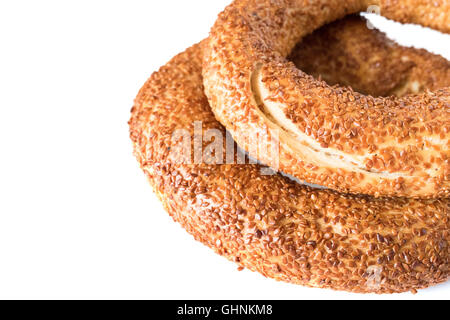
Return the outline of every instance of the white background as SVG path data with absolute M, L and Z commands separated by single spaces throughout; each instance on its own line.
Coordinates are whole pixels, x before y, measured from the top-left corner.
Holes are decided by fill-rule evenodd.
M 125 298 L 148 299 L 152 298 L 297 299 L 331 298 L 411 298 L 415 299 L 450 298 L 450 283 L 422 291 L 417 295 L 407 294 L 387 296 L 361 295 L 306 288 L 276 282 L 249 271 L 238 272 L 236 266 L 195 241 L 165 213 L 153 193 L 132 154 L 127 123 L 134 97 L 149 75 L 173 56 L 206 36 L 217 15 L 229 1 L 223 0 L 63 1 L 0 1 L 0 298 Z M 376 19 L 394 37 L 401 37 L 402 43 L 424 46 L 449 58 L 450 41 L 448 36 L 415 28 L 404 28 Z

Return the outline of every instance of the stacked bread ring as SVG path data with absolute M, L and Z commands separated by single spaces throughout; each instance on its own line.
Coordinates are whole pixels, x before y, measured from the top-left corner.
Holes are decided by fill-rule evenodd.
M 450 119 L 449 115 L 450 91 L 449 87 L 402 97 L 375 97 L 363 95 L 344 88 L 333 88 L 306 75 L 285 58 L 302 38 L 324 24 L 352 13 L 365 10 L 373 0 L 320 0 L 316 1 L 290 0 L 263 1 L 257 0 L 235 0 L 220 16 L 213 28 L 204 53 L 203 73 L 206 95 L 217 118 L 233 136 L 238 145 L 262 162 L 307 182 L 321 185 L 342 192 L 359 193 L 377 196 L 399 196 L 423 198 L 448 197 L 450 192 Z M 375 1 L 380 7 L 381 13 L 391 18 L 411 22 L 419 22 L 447 32 L 450 27 L 450 3 L 423 0 L 389 1 Z M 279 148 L 279 152 L 257 152 L 267 148 L 257 145 L 250 137 L 256 135 L 265 136 L 269 148 Z M 414 6 L 425 14 L 410 15 L 408 11 Z
M 199 241 L 241 266 L 278 280 L 307 286 L 359 292 L 387 293 L 413 291 L 446 281 L 449 275 L 450 203 L 441 180 L 431 178 L 432 187 L 410 188 L 405 184 L 399 189 L 388 189 L 396 195 L 412 192 L 414 197 L 392 198 L 358 194 L 341 194 L 336 191 L 316 189 L 300 184 L 281 174 L 264 175 L 259 164 L 242 164 L 233 144 L 233 157 L 208 153 L 215 161 L 203 158 L 203 150 L 208 150 L 212 140 L 201 139 L 198 146 L 198 125 L 205 132 L 218 132 L 226 136 L 225 128 L 217 121 L 213 113 L 235 135 L 234 126 L 246 120 L 249 130 L 258 130 L 259 120 L 252 123 L 253 114 L 240 113 L 236 91 L 229 91 L 233 80 L 224 88 L 215 86 L 225 70 L 234 70 L 245 59 L 239 60 L 240 51 L 226 51 L 231 43 L 240 42 L 240 36 L 232 40 L 224 35 L 233 27 L 252 28 L 243 20 L 227 20 L 234 12 L 238 13 L 244 3 L 259 5 L 248 15 L 258 17 L 258 27 L 291 23 L 282 19 L 284 11 L 278 11 L 282 18 L 269 21 L 262 19 L 261 14 L 270 16 L 269 4 L 286 2 L 281 1 L 236 1 L 221 16 L 209 39 L 188 49 L 152 75 L 139 93 L 132 111 L 130 130 L 136 156 L 156 193 L 171 216 Z M 360 18 L 348 17 L 343 21 L 327 26 L 306 38 L 290 56 L 296 65 L 312 74 L 321 75 L 331 84 L 342 83 L 361 89 L 366 94 L 382 95 L 393 94 L 403 97 L 407 93 L 428 94 L 445 99 L 446 89 L 438 89 L 449 85 L 450 63 L 444 59 L 421 50 L 404 48 L 394 44 L 377 31 L 366 29 Z M 310 14 L 307 20 L 318 25 L 362 9 L 353 1 L 331 17 L 318 19 L 316 10 L 304 7 Z M 397 65 L 395 76 L 383 78 L 387 70 L 372 67 L 364 55 L 370 52 L 378 59 Z M 326 46 L 343 49 L 327 52 L 326 62 L 331 66 L 324 73 L 320 68 L 322 59 L 316 50 Z M 189 133 L 181 136 L 191 152 L 188 160 L 178 148 L 181 137 L 173 134 L 179 130 Z M 246 83 L 237 78 L 238 88 L 251 91 L 253 71 Z M 307 79 L 321 88 L 328 88 L 326 84 L 303 74 L 298 80 Z M 356 178 L 341 188 L 356 191 L 360 182 Z M 355 96 L 359 95 L 348 88 L 328 87 Z M 338 1 L 316 1 L 324 4 L 319 12 L 333 12 L 325 4 Z M 233 59 L 227 67 L 218 63 L 227 56 Z M 382 189 L 365 188 L 374 195 Z M 245 105 L 256 103 L 240 96 Z M 222 140 L 223 149 L 230 150 L 230 145 Z M 314 172 L 315 168 L 305 165 L 304 170 Z M 283 34 L 274 32 L 274 42 Z M 195 160 L 200 147 L 201 161 Z M 269 165 L 272 159 L 259 158 Z M 287 63 L 272 55 L 277 63 Z M 399 19 L 413 19 L 406 14 Z M 288 54 L 291 48 L 285 47 L 284 55 Z M 220 105 L 226 100 L 235 104 Z M 438 111 L 446 107 L 433 105 Z M 427 24 L 435 27 L 436 19 Z M 209 101 L 203 92 L 209 92 Z M 265 115 L 260 109 L 256 115 Z M 290 40 L 294 47 L 296 39 Z

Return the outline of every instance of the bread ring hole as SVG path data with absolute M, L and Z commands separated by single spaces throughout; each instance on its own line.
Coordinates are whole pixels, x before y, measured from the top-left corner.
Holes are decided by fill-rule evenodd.
M 435 90 L 448 86 L 450 82 L 450 62 L 440 55 L 435 55 L 430 61 L 429 56 L 425 57 L 424 50 L 417 51 L 407 47 L 403 47 L 388 38 L 386 34 L 374 28 L 371 21 L 359 15 L 355 15 L 323 27 L 307 37 L 297 45 L 288 58 L 301 70 L 317 79 L 325 81 L 329 85 L 350 87 L 356 92 L 377 97 L 385 97 L 393 95 L 402 96 L 409 94 L 418 94 L 427 90 Z M 430 29 L 414 26 L 422 32 L 431 33 L 433 38 L 438 37 L 450 44 L 450 36 Z M 394 29 L 399 30 L 411 28 L 377 16 L 377 19 L 383 19 L 382 25 L 396 24 Z M 404 42 L 398 34 L 393 34 L 399 41 Z M 407 45 L 412 45 L 407 40 Z M 374 25 L 380 25 L 380 21 Z

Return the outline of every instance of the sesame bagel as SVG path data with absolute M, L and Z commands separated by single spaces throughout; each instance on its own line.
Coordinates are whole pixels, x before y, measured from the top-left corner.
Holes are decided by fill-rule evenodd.
M 140 91 L 135 101 L 130 122 L 130 131 L 136 157 L 158 196 L 171 216 L 199 241 L 240 266 L 274 279 L 307 286 L 366 293 L 387 293 L 413 291 L 446 281 L 449 275 L 450 204 L 448 199 L 391 199 L 357 195 L 342 195 L 330 190 L 313 189 L 281 175 L 264 175 L 262 166 L 255 164 L 240 164 L 235 145 L 231 144 L 233 157 L 231 163 L 225 155 L 221 164 L 202 157 L 199 161 L 195 160 L 198 149 L 198 124 L 204 132 L 226 134 L 224 127 L 215 119 L 204 93 L 201 70 L 203 42 L 178 55 L 151 77 Z M 187 160 L 178 149 L 179 140 L 173 134 L 179 130 L 187 133 L 188 150 L 195 155 Z M 199 151 L 208 150 L 211 140 L 202 139 Z M 331 56 L 331 62 L 338 59 L 345 62 L 346 55 Z M 313 66 L 316 58 L 314 54 L 307 58 Z M 229 150 L 230 145 L 224 142 L 223 148 Z
M 301 71 L 286 58 L 300 40 L 321 26 L 349 14 L 364 11 L 371 5 L 378 5 L 382 15 L 399 21 L 419 23 L 445 32 L 450 32 L 450 1 L 408 0 L 389 1 L 385 0 L 324 0 L 316 1 L 294 0 L 235 0 L 219 17 L 211 32 L 204 54 L 203 73 L 205 92 L 216 117 L 232 135 L 238 145 L 265 164 L 308 182 L 346 193 L 421 198 L 444 198 L 450 196 L 450 97 L 450 88 L 444 87 L 405 96 L 376 97 L 360 93 L 344 87 L 333 87 Z M 266 152 L 267 148 L 279 152 Z

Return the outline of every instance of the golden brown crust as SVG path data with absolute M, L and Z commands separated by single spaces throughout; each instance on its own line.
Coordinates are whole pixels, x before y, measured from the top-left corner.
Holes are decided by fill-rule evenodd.
M 400 96 L 422 93 L 428 90 L 432 91 L 448 86 L 450 82 L 450 62 L 441 56 L 433 55 L 424 50 L 403 47 L 387 38 L 385 34 L 375 29 L 368 29 L 366 20 L 354 14 L 320 29 L 308 36 L 298 44 L 289 58 L 297 67 L 306 73 L 325 81 L 330 85 L 336 85 L 349 86 L 358 92 L 376 97 L 393 95 Z
M 379 5 L 382 16 L 404 23 L 412 23 L 417 24 L 447 33 L 450 33 L 450 2 L 447 0 L 366 0 L 366 5 Z
M 136 156 L 154 189 L 170 215 L 198 240 L 239 265 L 274 279 L 307 286 L 359 292 L 393 293 L 415 290 L 446 281 L 449 275 L 450 204 L 448 199 L 425 200 L 372 198 L 367 196 L 342 195 L 328 190 L 315 190 L 292 181 L 282 175 L 264 176 L 259 165 L 232 165 L 180 164 L 180 154 L 172 151 L 177 144 L 172 138 L 176 129 L 188 129 L 193 144 L 194 121 L 203 122 L 203 130 L 216 129 L 225 134 L 224 128 L 215 120 L 203 91 L 201 71 L 201 48 L 198 44 L 176 57 L 152 76 L 140 91 L 132 111 L 130 130 Z M 204 140 L 203 148 L 210 142 Z
M 366 10 L 368 2 L 360 0 L 339 1 L 335 0 L 305 1 L 301 0 L 276 0 L 272 1 L 236 0 L 220 16 L 212 30 L 205 52 L 203 67 L 205 91 L 216 117 L 231 133 L 240 146 L 262 162 L 303 180 L 343 192 L 362 193 L 377 196 L 401 196 L 423 198 L 448 197 L 450 193 L 450 116 L 449 87 L 402 97 L 375 98 L 357 93 L 348 88 L 332 87 L 302 72 L 285 58 L 298 41 L 322 25 L 351 13 Z M 431 2 L 413 0 L 371 2 L 381 6 L 381 14 L 403 21 L 419 22 L 446 31 L 450 7 L 446 2 L 436 8 L 422 4 Z M 249 141 L 248 137 L 256 134 L 265 136 L 271 147 L 280 149 L 278 154 L 251 151 L 260 149 L 253 140 Z M 417 5 L 419 12 L 428 12 L 433 21 L 412 13 L 409 4 Z M 440 9 L 446 14 L 436 16 Z

